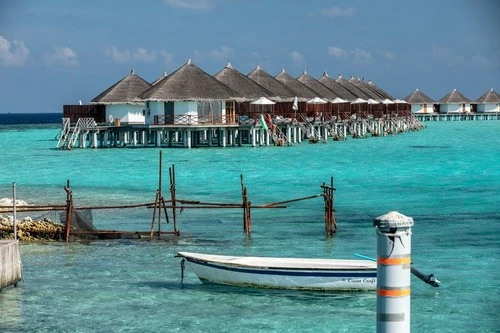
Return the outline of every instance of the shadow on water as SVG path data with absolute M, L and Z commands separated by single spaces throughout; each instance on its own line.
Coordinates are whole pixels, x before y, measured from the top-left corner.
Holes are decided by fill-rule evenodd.
M 422 149 L 446 149 L 451 148 L 451 146 L 435 145 L 411 145 L 413 146 L 409 146 L 409 148 Z
M 190 291 L 194 293 L 202 292 L 203 293 L 228 296 L 262 297 L 287 298 L 297 300 L 317 300 L 328 299 L 328 301 L 335 300 L 351 300 L 359 301 L 360 298 L 365 299 L 371 299 L 376 297 L 374 291 L 354 291 L 350 292 L 320 291 L 295 290 L 248 287 L 230 286 L 215 284 L 209 284 L 186 282 L 179 281 L 145 281 L 138 283 L 134 283 L 134 285 L 147 286 L 153 289 L 166 289 L 172 291 Z

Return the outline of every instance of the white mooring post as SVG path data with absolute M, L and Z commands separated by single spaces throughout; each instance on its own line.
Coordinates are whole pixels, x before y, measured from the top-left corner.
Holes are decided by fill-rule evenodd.
M 414 223 L 413 219 L 397 212 L 392 211 L 375 219 L 373 223 L 377 233 L 377 333 L 406 333 L 410 332 L 410 308 L 411 252 L 411 228 Z

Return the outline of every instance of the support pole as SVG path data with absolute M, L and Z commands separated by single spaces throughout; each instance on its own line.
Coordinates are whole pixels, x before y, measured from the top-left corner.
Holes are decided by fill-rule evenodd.
M 70 182 L 71 181 L 67 180 L 67 186 L 65 187 L 64 188 L 67 194 L 66 214 L 65 229 L 65 242 L 69 242 L 70 231 L 71 227 L 71 222 L 73 206 L 72 197 L 72 192 L 70 189 Z
M 410 302 L 411 298 L 410 291 L 411 263 L 411 228 L 414 223 L 413 219 L 397 212 L 392 211 L 375 219 L 373 223 L 377 233 L 377 315 L 376 319 L 377 323 L 377 333 L 410 333 Z
M 176 203 L 176 190 L 175 171 L 175 167 L 173 164 L 172 166 L 169 170 L 170 178 L 170 187 L 171 197 L 172 213 L 173 217 L 174 231 L 176 235 L 179 235 L 179 231 L 177 229 L 177 224 Z
M 16 198 L 16 184 L 14 181 L 12 185 L 13 187 L 13 224 L 14 236 L 14 240 L 17 240 L 17 224 L 16 203 L 17 199 Z

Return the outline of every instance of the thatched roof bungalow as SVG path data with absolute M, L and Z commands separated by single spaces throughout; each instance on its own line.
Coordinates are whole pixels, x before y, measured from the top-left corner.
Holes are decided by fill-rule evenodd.
M 270 91 L 278 98 L 283 102 L 293 102 L 295 98 L 298 94 L 294 91 L 281 82 L 276 79 L 263 70 L 261 68 L 258 64 L 257 67 L 251 72 L 246 76 L 249 78 Z
M 265 72 L 258 64 L 255 69 L 246 76 L 268 90 L 272 92 L 275 97 L 278 98 L 275 105 L 273 105 L 273 112 L 281 114 L 286 114 L 292 112 L 292 107 L 296 96 L 299 96 L 299 94 L 275 78 Z
M 393 100 L 394 102 L 395 98 L 391 95 L 389 94 L 384 90 L 375 84 L 370 80 L 366 83 L 370 88 L 371 88 L 377 92 L 385 99 Z
M 275 76 L 276 79 L 284 84 L 297 93 L 297 97 L 298 107 L 297 112 L 305 112 L 312 107 L 310 107 L 305 103 L 308 101 L 321 96 L 319 93 L 311 89 L 286 72 L 283 68 L 279 74 Z
M 347 80 L 340 74 L 339 75 L 336 80 L 337 84 L 338 83 L 346 89 L 356 96 L 356 98 L 360 98 L 366 100 L 370 99 L 371 97 L 354 85 Z
M 380 102 L 384 100 L 385 98 L 386 97 L 380 94 L 369 86 L 363 81 L 358 77 L 358 78 L 351 76 L 351 78 L 347 81 L 350 83 L 355 86 L 363 92 L 372 99 Z
M 480 97 L 475 101 L 477 104 L 477 112 L 500 112 L 500 95 L 491 88 L 491 89 Z
M 336 95 L 342 99 L 346 100 L 350 102 L 354 101 L 357 97 L 351 92 L 345 88 L 328 75 L 329 74 L 325 71 L 324 70 L 323 76 L 317 80 L 336 94 Z
M 146 124 L 182 124 L 187 125 L 205 122 L 218 123 L 234 123 L 234 101 L 240 101 L 245 98 L 238 93 L 196 66 L 188 59 L 187 63 L 161 80 L 137 98 L 146 103 Z
M 453 91 L 443 97 L 438 101 L 439 105 L 439 113 L 464 113 L 471 112 L 471 102 L 473 102 L 455 89 Z
M 281 99 L 271 92 L 246 76 L 237 70 L 229 63 L 220 71 L 214 75 L 216 79 L 237 92 L 244 97 L 244 101 L 236 103 L 236 113 L 241 116 L 247 116 L 253 113 L 261 113 L 263 107 L 250 104 L 251 102 L 260 98 L 260 97 L 264 97 L 275 102 L 281 101 Z
M 317 97 L 319 97 L 327 101 L 331 101 L 337 97 L 341 97 L 334 92 L 314 78 L 308 74 L 306 70 L 304 70 L 303 74 L 298 77 L 297 80 L 318 94 Z
M 90 104 L 99 105 L 105 105 L 105 119 L 111 122 L 115 119 L 120 119 L 122 123 L 144 124 L 145 120 L 143 103 L 139 102 L 135 100 L 140 94 L 151 87 L 151 84 L 136 74 L 134 70 L 132 70 L 129 75 L 120 80 L 91 100 Z
M 295 78 L 286 72 L 284 68 L 279 74 L 275 76 L 275 78 L 297 93 L 298 101 L 301 102 L 305 102 L 316 97 L 321 97 L 319 93 L 311 89 Z
M 409 94 L 404 100 L 410 104 L 410 109 L 412 113 L 434 113 L 434 106 L 435 102 L 434 100 L 417 89 Z
M 246 101 L 252 101 L 257 99 L 261 97 L 265 97 L 271 100 L 275 101 L 280 100 L 273 93 L 249 78 L 237 70 L 229 63 L 220 71 L 214 75 L 214 79 L 215 78 L 238 93 L 243 96 Z

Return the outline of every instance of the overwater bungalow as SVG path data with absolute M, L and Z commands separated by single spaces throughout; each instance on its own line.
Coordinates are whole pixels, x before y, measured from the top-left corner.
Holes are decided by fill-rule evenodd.
M 367 94 L 363 91 L 354 85 L 343 77 L 341 73 L 339 75 L 335 81 L 348 90 L 358 98 L 362 99 L 367 100 L 371 98 L 371 96 Z
M 479 113 L 496 112 L 500 112 L 500 95 L 491 88 L 491 89 L 480 97 L 475 101 L 477 104 L 477 110 L 475 110 Z
M 434 106 L 435 102 L 432 98 L 421 92 L 418 88 L 410 94 L 403 100 L 410 104 L 410 108 L 411 112 L 415 114 L 428 113 L 434 113 L 435 111 Z
M 273 107 L 273 112 L 280 114 L 289 113 L 291 112 L 294 100 L 298 93 L 291 89 L 287 86 L 266 72 L 258 65 L 257 65 L 255 69 L 246 76 L 263 87 L 272 92 L 273 95 L 277 98 L 276 103 Z
M 214 75 L 214 78 L 232 89 L 244 97 L 244 101 L 236 102 L 236 113 L 241 116 L 246 116 L 253 119 L 256 113 L 262 113 L 262 107 L 251 103 L 253 101 L 263 97 L 275 102 L 281 101 L 282 100 L 270 91 L 249 78 L 237 70 L 229 63 L 220 71 Z
M 335 93 L 339 98 L 347 101 L 350 102 L 354 101 L 354 100 L 359 97 L 357 96 L 350 91 L 345 88 L 328 75 L 327 71 L 325 70 L 322 77 L 318 79 L 318 81 Z
M 372 89 L 379 93 L 384 99 L 395 100 L 395 98 L 377 85 L 372 81 L 371 80 L 367 80 L 369 81 L 365 83 L 367 85 Z
M 303 74 L 298 77 L 297 80 L 320 95 L 316 96 L 322 98 L 329 103 L 314 105 L 313 108 L 316 113 L 322 111 L 332 112 L 332 105 L 330 102 L 336 98 L 341 97 L 330 89 L 308 74 L 306 70 L 304 70 Z
M 134 100 L 143 92 L 151 87 L 151 84 L 136 74 L 134 70 L 132 70 L 129 75 L 120 80 L 91 100 L 90 105 L 104 105 L 105 107 L 104 121 L 129 124 L 145 124 L 144 103 Z
M 454 89 L 453 91 L 443 97 L 438 101 L 439 107 L 439 113 L 468 113 L 472 111 L 471 106 L 472 101 L 459 92 L 458 90 Z
M 362 91 L 368 96 L 372 99 L 379 102 L 383 101 L 386 97 L 381 94 L 368 85 L 358 77 L 358 78 L 351 76 L 351 78 L 347 81 L 350 83 L 355 86 Z
M 136 100 L 145 103 L 145 118 L 146 124 L 182 124 L 186 125 L 204 123 L 202 122 L 234 123 L 235 119 L 234 101 L 243 100 L 243 96 L 219 81 L 196 66 L 189 60 L 184 65 L 152 86 L 141 94 Z
M 284 68 L 279 74 L 275 76 L 276 79 L 284 84 L 294 91 L 298 94 L 298 102 L 305 102 L 316 97 L 321 97 L 319 93 L 311 89 L 295 78 L 286 72 Z

